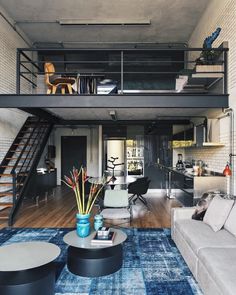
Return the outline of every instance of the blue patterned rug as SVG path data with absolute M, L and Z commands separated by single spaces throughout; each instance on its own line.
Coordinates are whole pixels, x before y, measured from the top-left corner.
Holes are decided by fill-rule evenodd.
M 0 245 L 4 245 L 17 242 L 30 241 L 36 240 L 39 241 L 46 241 L 54 243 L 60 247 L 62 252 L 56 261 L 57 267 L 56 290 L 56 295 L 129 295 L 183 295 L 202 294 L 196 282 L 171 238 L 169 229 L 124 229 L 128 236 L 128 238 L 124 244 L 124 258 L 123 267 L 117 272 L 108 276 L 93 278 L 87 278 L 76 276 L 69 272 L 66 266 L 67 245 L 63 241 L 63 236 L 72 229 L 50 228 L 41 229 L 25 228 L 15 228 L 11 229 L 5 228 L 0 231 Z

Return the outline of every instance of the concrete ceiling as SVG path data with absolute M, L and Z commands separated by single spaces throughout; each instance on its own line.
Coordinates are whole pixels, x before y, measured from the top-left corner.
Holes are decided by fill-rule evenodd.
M 123 109 L 115 108 L 117 109 L 97 108 L 98 109 L 84 108 L 81 109 L 77 108 L 50 108 L 46 110 L 55 115 L 63 119 L 68 120 L 111 120 L 111 117 L 109 113 L 111 110 L 116 112 L 117 118 L 119 120 L 154 120 L 169 119 L 180 118 L 178 119 L 190 118 L 196 116 L 206 116 L 209 118 L 215 118 L 222 114 L 222 110 L 220 109 L 187 108 L 161 108 L 152 109 L 148 108 L 133 108 Z
M 133 42 L 144 42 L 173 43 L 178 42 L 183 43 L 188 42 L 190 36 L 206 7 L 211 0 L 125 0 L 66 0 L 0 0 L 0 4 L 21 29 L 25 32 L 32 42 Z M 119 20 L 146 19 L 151 21 L 151 25 L 118 26 L 110 25 L 88 26 L 84 25 L 80 26 L 61 26 L 57 21 L 61 19 L 77 19 L 82 20 L 86 19 L 98 21 L 106 19 L 113 21 Z M 68 47 L 74 45 L 69 43 Z

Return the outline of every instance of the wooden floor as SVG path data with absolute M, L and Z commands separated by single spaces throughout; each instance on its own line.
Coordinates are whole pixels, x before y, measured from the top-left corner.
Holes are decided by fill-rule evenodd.
M 41 198 L 38 206 L 35 205 L 35 202 L 29 201 L 24 201 L 15 222 L 14 227 L 32 227 L 36 228 L 47 227 L 75 227 L 75 223 L 76 205 L 73 193 L 65 188 L 57 187 L 55 190 L 54 196 L 50 196 L 47 201 Z M 165 196 L 165 192 L 152 193 L 148 193 L 147 196 L 149 211 L 138 201 L 134 207 L 133 205 L 133 211 L 134 217 L 131 223 L 128 222 L 124 223 L 124 220 L 108 221 L 107 225 L 113 224 L 126 227 L 147 228 L 155 228 L 170 227 L 170 212 L 172 207 L 180 207 L 181 205 L 176 199 L 167 199 Z M 6 221 L 0 221 L 0 228 L 6 227 L 8 226 Z M 97 212 L 97 208 L 94 208 L 92 216 Z

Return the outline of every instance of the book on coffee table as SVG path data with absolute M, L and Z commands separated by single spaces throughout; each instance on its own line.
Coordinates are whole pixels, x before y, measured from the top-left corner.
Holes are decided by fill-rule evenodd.
M 114 241 L 115 236 L 115 232 L 111 231 L 110 232 L 108 236 L 99 236 L 96 232 L 92 240 L 91 241 L 91 245 L 112 245 Z

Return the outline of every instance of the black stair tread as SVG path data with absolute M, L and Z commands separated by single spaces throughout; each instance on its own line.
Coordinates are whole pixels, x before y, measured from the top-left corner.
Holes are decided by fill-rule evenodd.
M 37 144 L 33 143 L 35 144 L 29 143 L 15 143 L 14 145 L 18 146 L 22 145 L 23 146 L 27 145 L 28 146 L 32 146 Z
M 0 192 L 0 197 L 7 196 L 13 196 L 13 193 L 11 192 Z
M 21 152 L 23 151 L 18 151 L 14 150 L 16 151 L 10 151 L 16 153 L 22 153 L 20 152 L 24 153 L 28 153 L 29 151 L 28 150 L 26 151 Z
M 25 124 L 24 128 L 34 128 L 37 127 L 35 128 L 42 127 L 46 127 L 50 124 L 44 123 L 36 123 L 38 124 L 26 125 Z
M 9 165 L 0 165 L 0 167 L 7 168 L 13 168 L 15 166 Z
M 32 131 L 22 131 L 20 132 L 26 134 L 30 133 L 31 135 Z M 42 132 L 33 131 L 35 132 L 33 134 L 37 133 L 38 134 L 44 134 L 45 132 L 40 131 Z
M 10 218 L 7 216 L 0 216 L 0 220 L 8 220 Z
M 37 137 L 17 137 L 17 139 L 22 139 L 20 140 L 25 139 L 25 140 L 32 139 L 37 139 Z
M 13 205 L 13 203 L 11 202 L 0 202 L 0 206 L 5 206 L 12 207 Z
M 13 158 L 5 158 L 8 160 L 17 160 L 19 158 L 15 157 L 11 157 Z M 32 157 L 28 157 L 26 158 L 21 158 L 21 160 L 32 159 Z
M 0 182 L 0 186 L 11 186 L 14 184 L 11 182 Z M 22 183 L 18 183 L 20 184 L 16 183 L 17 187 L 18 186 L 20 185 L 21 186 L 24 184 Z

